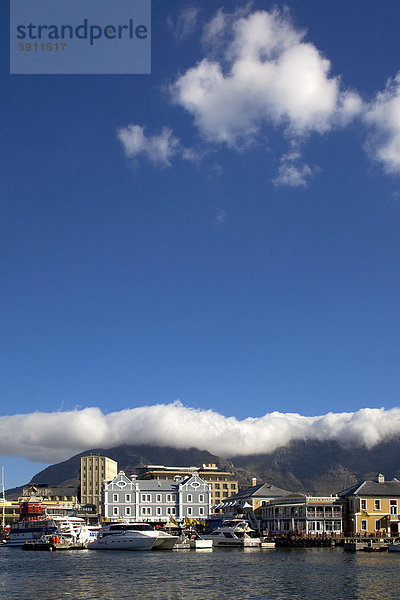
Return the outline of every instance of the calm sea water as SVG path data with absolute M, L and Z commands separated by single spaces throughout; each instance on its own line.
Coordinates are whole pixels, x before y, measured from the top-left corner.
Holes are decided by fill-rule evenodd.
M 400 553 L 346 553 L 341 549 L 267 550 L 251 549 L 247 550 L 225 549 L 211 551 L 139 552 L 107 551 L 24 552 L 20 549 L 0 548 L 0 600 L 70 600 L 74 599 L 107 600 L 139 599 L 144 600 L 218 600 L 227 598 L 245 600 L 255 599 L 276 600 L 398 600 L 400 596 Z

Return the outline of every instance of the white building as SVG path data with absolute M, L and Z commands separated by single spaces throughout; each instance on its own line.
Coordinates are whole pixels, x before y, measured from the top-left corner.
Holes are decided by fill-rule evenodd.
M 288 534 L 286 533 L 321 535 L 324 534 L 340 534 L 343 530 L 343 503 L 338 496 L 317 497 L 298 494 L 291 494 L 286 497 L 270 501 L 268 505 L 261 508 L 262 512 L 261 516 L 262 526 L 271 534 Z
M 174 481 L 158 480 L 141 480 L 134 476 L 129 477 L 121 470 L 112 480 L 103 483 L 102 500 L 102 515 L 111 520 L 143 521 L 158 523 L 166 523 L 172 518 L 178 521 L 182 521 L 186 518 L 200 520 L 208 518 L 211 511 L 211 486 L 196 474 L 182 478 L 176 477 Z

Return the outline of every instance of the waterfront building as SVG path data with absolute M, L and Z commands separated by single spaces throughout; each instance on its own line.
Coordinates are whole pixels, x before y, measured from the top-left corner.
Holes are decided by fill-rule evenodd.
M 253 513 L 255 517 L 259 516 L 261 507 L 266 506 L 272 499 L 284 497 L 292 492 L 278 487 L 272 484 L 266 483 L 257 484 L 257 480 L 253 477 L 252 485 L 242 490 L 236 494 L 230 496 L 222 502 L 214 506 L 215 511 L 219 512 L 226 518 L 232 518 L 241 512 Z
M 104 480 L 109 480 L 116 476 L 118 472 L 118 466 L 117 462 L 107 457 L 93 454 L 81 457 L 80 479 L 81 493 L 81 505 L 94 505 L 99 513 L 101 508 L 101 497 L 102 485 Z
M 129 477 L 121 470 L 112 480 L 103 482 L 102 503 L 102 513 L 104 517 L 110 520 L 142 521 L 162 524 L 174 520 L 181 522 L 196 520 L 201 521 L 208 518 L 211 506 L 211 492 L 210 485 L 195 472 L 191 475 L 182 477 L 176 476 L 173 480 L 137 479 L 136 475 Z
M 377 474 L 376 481 L 367 480 L 340 492 L 339 496 L 345 501 L 345 532 L 349 535 L 387 534 L 395 536 L 400 535 L 400 482 L 396 479 L 385 481 L 384 474 Z
M 78 491 L 76 486 L 54 486 L 50 487 L 48 484 L 30 483 L 23 490 L 23 496 L 18 498 L 17 506 L 19 507 L 19 518 L 35 517 L 39 516 L 49 518 L 56 516 L 73 516 L 84 517 L 90 522 L 96 522 L 98 515 L 98 511 L 97 506 L 81 506 L 78 500 Z
M 4 507 L 4 522 L 5 526 L 9 526 L 10 524 L 19 520 L 20 510 L 20 506 L 18 501 L 12 500 L 1 500 L 1 510 L 2 512 Z M 1 516 L 1 521 L 3 520 Z
M 50 486 L 46 483 L 37 483 L 33 482 L 26 485 L 23 489 L 22 497 L 20 497 L 20 502 L 23 498 L 28 499 L 39 496 L 45 501 L 52 502 L 64 502 L 71 506 L 76 506 L 78 499 L 78 491 L 76 486 Z
M 214 462 L 209 464 L 204 464 L 200 467 L 170 467 L 162 465 L 148 465 L 142 469 L 137 470 L 138 477 L 141 479 L 172 480 L 178 476 L 183 477 L 198 473 L 199 477 L 211 485 L 211 502 L 213 506 L 222 502 L 232 495 L 238 492 L 238 480 L 232 472 L 225 470 L 220 470 Z
M 273 499 L 266 505 L 261 507 L 261 518 L 262 528 L 272 535 L 289 534 L 310 534 L 314 535 L 331 534 L 341 535 L 343 528 L 343 518 L 342 513 L 343 503 L 338 496 L 316 497 L 303 494 L 289 494 L 279 499 Z

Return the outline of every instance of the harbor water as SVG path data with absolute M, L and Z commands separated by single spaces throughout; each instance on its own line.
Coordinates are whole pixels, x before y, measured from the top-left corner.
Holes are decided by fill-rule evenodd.
M 222 599 L 259 600 L 394 600 L 399 598 L 400 570 L 400 553 L 347 553 L 340 549 L 300 549 L 250 550 L 228 549 L 209 551 L 136 552 L 104 551 L 23 552 L 19 549 L 0 548 L 0 596 L 1 600 L 123 600 L 218 600 Z

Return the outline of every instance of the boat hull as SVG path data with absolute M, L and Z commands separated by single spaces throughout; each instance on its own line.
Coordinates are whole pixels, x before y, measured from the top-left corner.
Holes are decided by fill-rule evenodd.
M 115 535 L 115 536 L 110 535 L 105 538 L 99 538 L 88 544 L 88 549 L 95 550 L 127 550 L 132 551 L 139 550 L 151 550 L 157 538 L 148 536 L 129 536 L 123 535 L 119 536 Z

